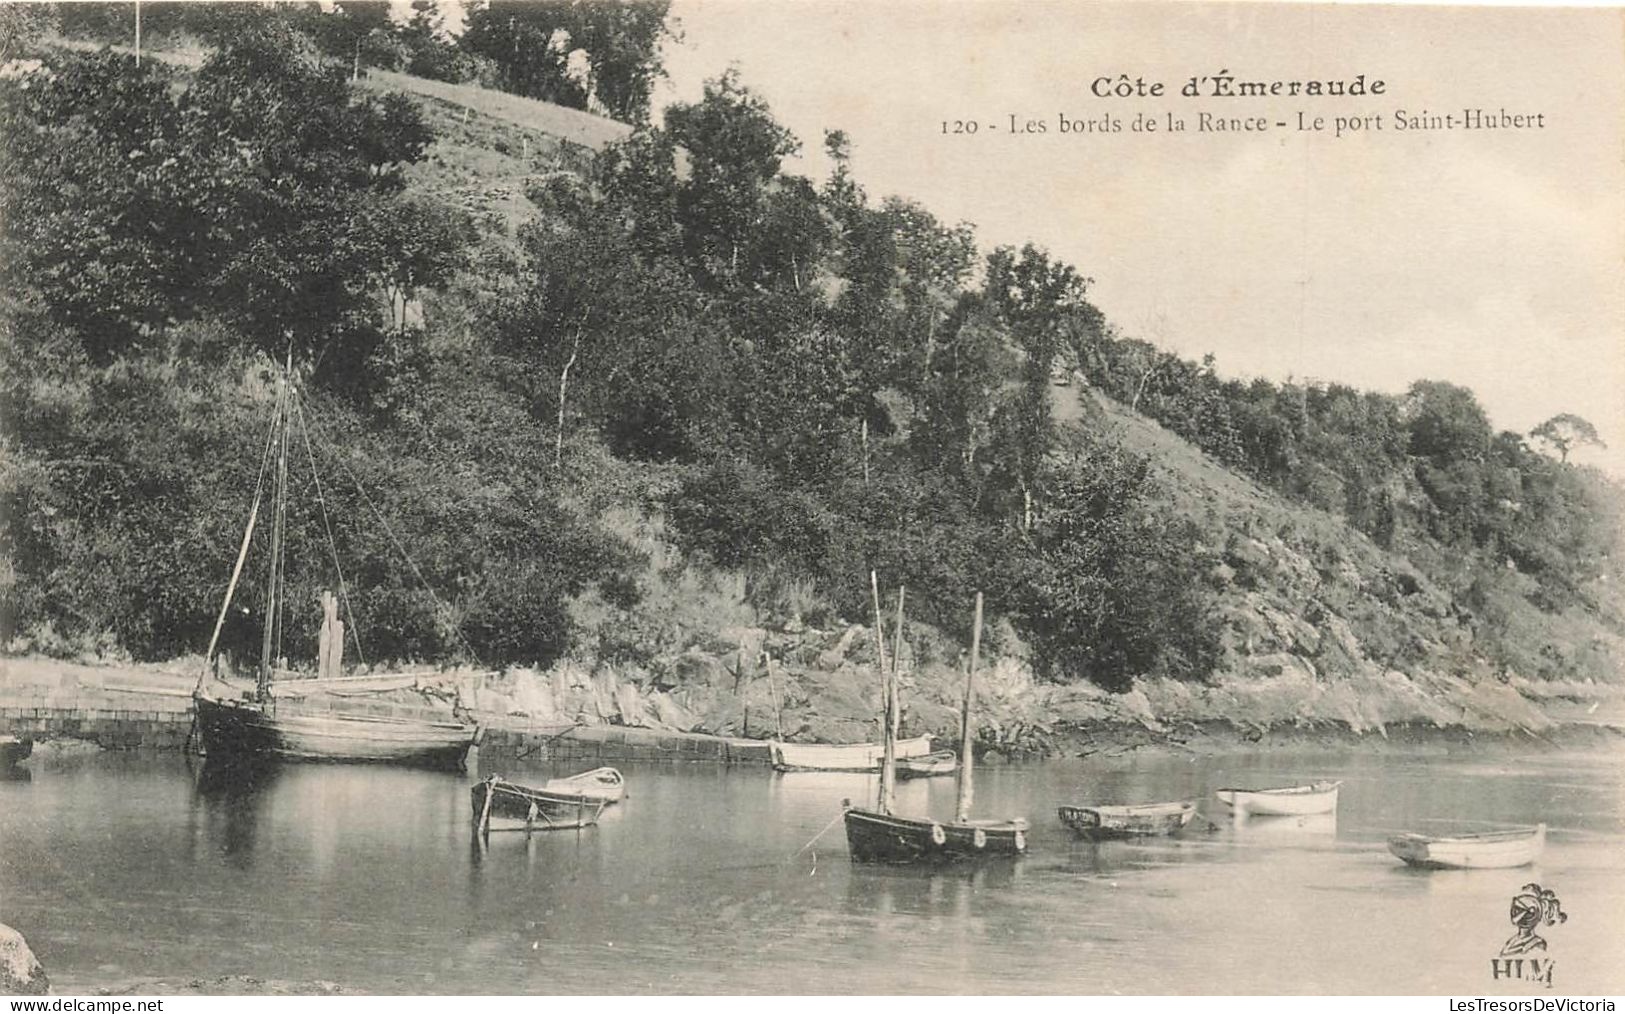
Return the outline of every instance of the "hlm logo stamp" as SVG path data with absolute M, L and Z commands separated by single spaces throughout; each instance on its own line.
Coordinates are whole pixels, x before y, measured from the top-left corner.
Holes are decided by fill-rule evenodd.
M 1509 918 L 1516 932 L 1503 945 L 1498 956 L 1491 959 L 1492 977 L 1497 980 L 1508 979 L 1552 987 L 1555 961 L 1548 952 L 1548 942 L 1538 931 L 1541 927 L 1561 924 L 1568 919 L 1555 892 L 1531 882 L 1523 886 L 1511 901 Z

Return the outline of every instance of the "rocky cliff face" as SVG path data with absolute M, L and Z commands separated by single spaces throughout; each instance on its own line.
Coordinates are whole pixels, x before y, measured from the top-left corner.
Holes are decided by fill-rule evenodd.
M 1229 725 L 1245 736 L 1283 727 L 1317 727 L 1383 735 L 1395 725 L 1538 733 L 1552 725 L 1543 705 L 1554 698 L 1618 697 L 1625 639 L 1594 617 L 1542 614 L 1526 603 L 1508 613 L 1542 671 L 1526 673 L 1484 655 L 1474 634 L 1488 619 L 1465 608 L 1403 556 L 1384 549 L 1330 515 L 1291 504 L 1211 461 L 1176 436 L 1104 399 L 1096 399 L 1099 412 L 1126 444 L 1156 461 L 1174 508 L 1200 525 L 1215 564 L 1209 574 L 1223 646 L 1223 664 L 1210 684 L 1143 679 L 1127 694 L 1108 694 L 1081 678 L 1065 685 L 1037 682 L 1020 639 L 1005 625 L 989 639 L 1003 650 L 982 660 L 977 715 L 983 745 L 1009 751 L 1052 751 L 1075 730 L 1110 727 L 1175 738 L 1189 726 Z M 879 689 L 872 629 L 849 623 L 816 630 L 796 621 L 779 628 L 689 622 L 684 642 L 665 646 L 638 665 L 569 660 L 545 672 L 515 671 L 489 680 L 475 695 L 480 710 L 539 723 L 610 723 L 737 736 L 829 742 L 872 741 L 878 734 Z M 964 665 L 963 647 L 912 624 L 901 662 L 905 731 L 956 738 Z

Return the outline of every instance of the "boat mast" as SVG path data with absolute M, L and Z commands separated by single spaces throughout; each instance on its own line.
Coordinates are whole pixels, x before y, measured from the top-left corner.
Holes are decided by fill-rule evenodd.
M 878 583 L 876 573 L 871 570 L 871 587 L 875 626 L 875 638 L 877 654 L 877 670 L 881 678 L 881 696 L 883 757 L 877 807 L 882 813 L 890 814 L 893 800 L 893 788 L 895 751 L 891 709 L 892 695 L 886 660 L 883 621 L 878 593 Z
M 273 520 L 265 620 L 262 635 L 262 648 L 255 697 L 262 702 L 269 698 L 272 678 L 272 648 L 281 604 L 283 559 L 282 544 L 285 519 L 288 433 L 288 408 L 291 361 L 290 351 L 287 368 L 278 380 L 276 416 L 278 451 L 276 480 L 273 489 Z
M 983 595 L 979 590 L 976 595 L 973 639 L 966 679 L 961 719 L 960 760 L 956 807 L 956 820 L 962 822 L 967 821 L 973 797 L 973 749 L 974 731 L 972 715 L 974 700 L 974 682 L 979 659 L 979 650 L 983 619 Z
M 889 814 L 895 801 L 896 769 L 896 746 L 900 724 L 899 683 L 903 630 L 904 606 L 904 588 L 900 585 L 898 595 L 895 640 L 891 663 L 890 678 L 887 682 L 886 727 L 883 743 L 883 763 L 881 775 L 881 792 L 885 802 L 885 811 Z

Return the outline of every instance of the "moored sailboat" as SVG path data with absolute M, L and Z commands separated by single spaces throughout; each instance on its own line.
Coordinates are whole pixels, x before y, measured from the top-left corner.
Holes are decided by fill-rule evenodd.
M 1026 850 L 1026 820 L 972 820 L 968 815 L 972 794 L 972 709 L 982 621 L 982 595 L 977 594 L 973 643 L 961 719 L 961 746 L 955 818 L 945 821 L 894 814 L 895 757 L 894 752 L 898 721 L 896 656 L 889 677 L 886 668 L 877 583 L 872 573 L 879 666 L 884 686 L 883 754 L 878 805 L 874 811 L 847 806 L 844 819 L 850 854 L 858 862 L 938 862 L 1022 854 Z M 900 589 L 898 607 L 898 642 L 901 647 L 903 594 Z
M 279 376 L 273 422 L 261 466 L 262 478 L 274 455 L 271 531 L 265 614 L 256 684 L 251 690 L 221 680 L 213 669 L 221 632 L 243 569 L 260 511 L 262 488 L 256 491 L 243 539 L 193 696 L 197 728 L 206 754 L 213 760 L 238 761 L 260 758 L 349 762 L 382 762 L 461 770 L 478 728 L 463 722 L 305 711 L 279 702 L 273 691 L 272 650 L 285 602 L 284 553 L 290 425 L 296 403 L 290 362 Z M 324 632 L 322 651 L 324 665 L 335 672 L 343 641 L 342 624 Z

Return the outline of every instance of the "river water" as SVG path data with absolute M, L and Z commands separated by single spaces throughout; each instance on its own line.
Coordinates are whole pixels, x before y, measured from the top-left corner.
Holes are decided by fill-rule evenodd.
M 1491 961 L 1510 934 L 1509 901 L 1524 883 L 1537 882 L 1558 894 L 1569 920 L 1544 928 L 1555 994 L 1622 993 L 1625 980 L 1625 751 L 1512 753 L 1480 749 L 1466 755 L 1334 752 L 1195 757 L 1161 755 L 978 768 L 977 814 L 1030 818 L 1029 856 L 993 865 L 937 871 L 851 864 L 837 817 L 843 798 L 867 799 L 873 780 L 863 775 L 775 774 L 759 768 L 624 765 L 630 797 L 590 831 L 472 838 L 467 777 L 380 767 L 287 765 L 250 782 L 220 776 L 176 755 L 35 756 L 26 774 L 0 781 L 0 920 L 23 931 L 61 991 L 81 991 L 141 977 L 328 980 L 377 993 L 942 993 L 1533 993 L 1546 986 L 1493 979 Z M 1386 853 L 1384 837 L 1399 830 L 1473 831 L 1540 821 L 1550 824 L 1548 847 L 1537 867 L 1495 871 L 1412 871 Z M 1075 840 L 1054 818 L 1057 802 L 1162 800 L 1199 797 L 1203 816 L 1179 839 L 1093 845 Z M 1235 824 L 1210 795 L 1220 786 L 1295 783 L 1325 776 L 1345 779 L 1338 814 L 1333 818 L 1258 818 Z M 943 815 L 953 810 L 952 779 L 901 784 L 899 811 Z M 543 767 L 509 773 L 538 781 L 556 772 Z

